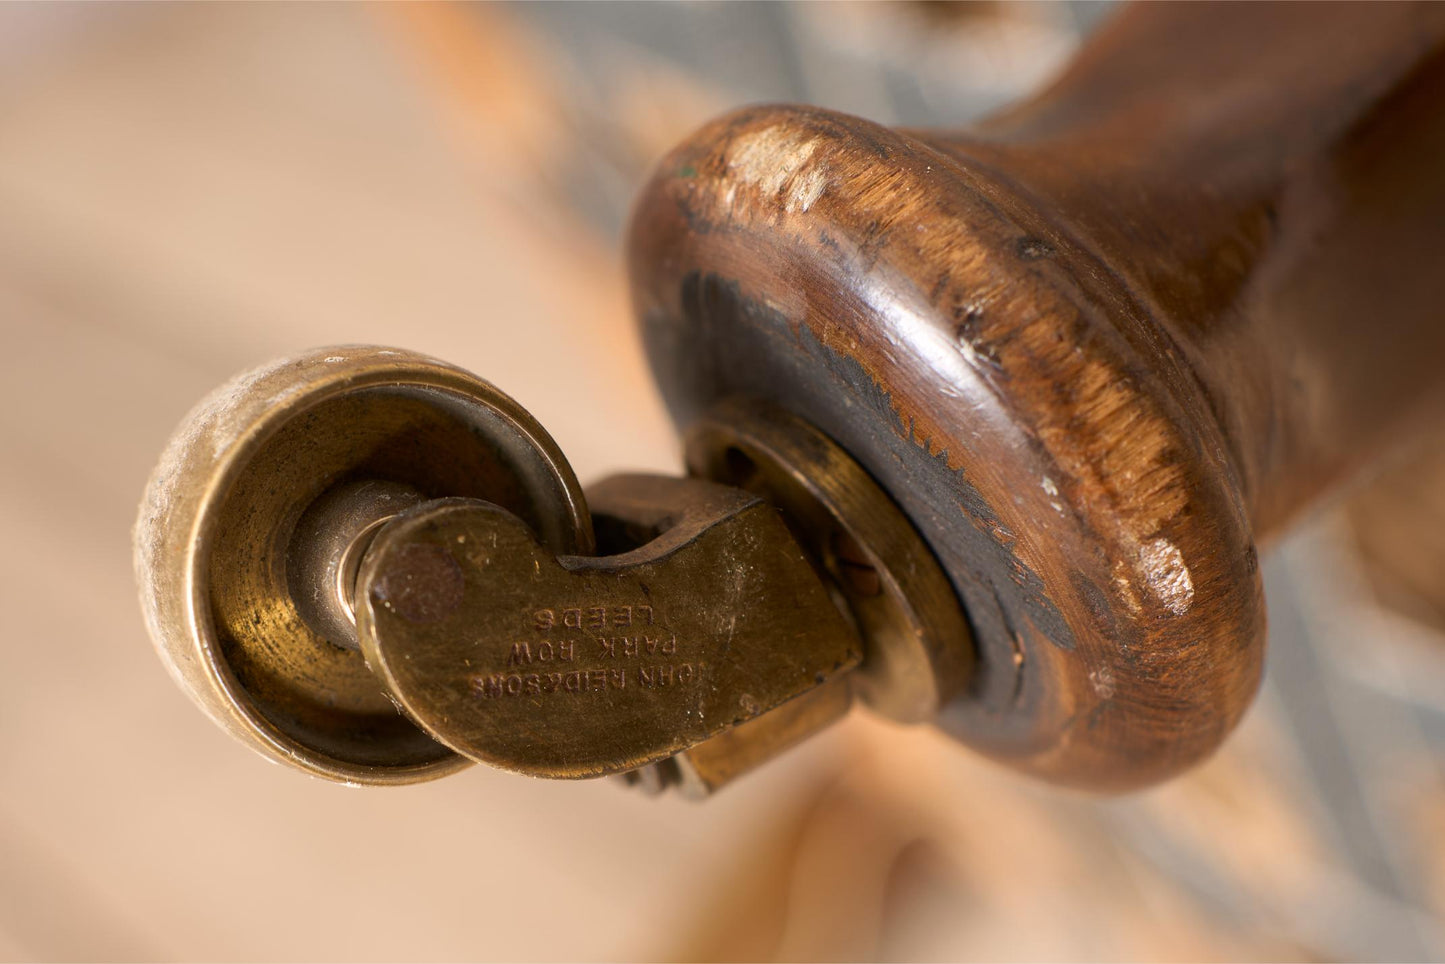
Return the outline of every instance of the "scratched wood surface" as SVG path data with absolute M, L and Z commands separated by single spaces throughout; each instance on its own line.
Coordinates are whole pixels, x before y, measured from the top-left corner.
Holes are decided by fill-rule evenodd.
M 632 329 L 612 219 L 587 199 L 630 196 L 651 158 L 735 97 L 623 45 L 619 110 L 582 113 L 561 83 L 543 14 L 511 9 L 238 6 L 133 8 L 58 16 L 22 6 L 0 13 L 0 520 L 7 550 L 0 559 L 0 959 L 1205 959 L 1406 956 L 1429 950 L 1445 895 L 1439 786 L 1422 777 L 1390 781 L 1390 817 L 1413 832 L 1424 882 L 1406 888 L 1357 844 L 1379 829 L 1382 804 L 1370 797 L 1339 819 L 1312 818 L 1338 791 L 1295 747 L 1289 694 L 1271 690 L 1224 753 L 1185 780 L 1132 801 L 1094 801 L 1038 788 L 976 759 L 930 729 L 901 730 L 859 716 L 703 806 L 640 798 L 613 783 L 540 783 L 478 768 L 435 784 L 392 791 L 350 791 L 265 764 L 210 726 L 171 684 L 146 642 L 133 597 L 128 530 L 145 476 L 170 429 L 196 398 L 235 370 L 299 348 L 345 340 L 403 344 L 468 366 L 512 393 L 552 431 L 585 481 L 617 468 L 672 470 L 678 454 Z M 1398 773 L 1427 774 L 1435 744 L 1395 740 Z M 1297 599 L 1306 615 L 1321 583 L 1290 569 Z M 852 7 L 831 26 L 866 36 Z M 606 130 L 611 154 L 580 137 Z M 793 30 L 810 31 L 809 13 L 791 13 Z M 1341 544 L 1327 528 L 1308 549 Z
M 1181 772 L 1215 750 L 1250 704 L 1262 671 L 1266 624 L 1256 548 L 1422 423 L 1445 424 L 1445 380 L 1432 360 L 1445 351 L 1438 258 L 1445 199 L 1436 167 L 1444 158 L 1445 8 L 1337 6 L 1315 11 L 1266 4 L 1243 7 L 1140 5 L 1122 11 L 1095 35 L 1056 86 L 975 131 L 897 130 L 813 106 L 748 106 L 708 124 L 667 155 L 641 194 L 627 243 L 637 309 L 665 398 L 683 426 L 724 396 L 758 397 L 803 415 L 849 450 L 913 518 L 968 608 L 979 656 L 967 699 L 944 710 L 945 726 L 981 751 L 1049 780 L 1094 789 L 1136 788 Z

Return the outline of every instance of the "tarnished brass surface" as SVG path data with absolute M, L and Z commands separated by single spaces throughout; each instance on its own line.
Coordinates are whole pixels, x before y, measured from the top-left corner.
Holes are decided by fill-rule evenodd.
M 369 663 L 401 705 L 435 738 L 474 760 L 534 775 L 575 779 L 616 773 L 663 760 L 842 677 L 862 659 L 861 645 L 775 510 L 753 495 L 700 480 L 625 475 L 602 485 L 618 521 L 658 535 L 637 548 L 608 557 L 559 556 L 542 546 L 516 516 L 476 500 L 441 500 L 410 510 L 383 528 L 366 554 L 357 589 L 359 634 Z
M 592 488 L 593 516 L 562 454 L 529 415 L 486 383 L 436 361 L 387 349 L 343 348 L 319 351 L 245 375 L 208 400 L 183 425 L 151 483 L 137 528 L 137 563 L 146 613 L 157 645 L 184 687 L 223 727 L 273 758 L 332 779 L 362 783 L 412 782 L 452 771 L 470 759 L 531 775 L 566 778 L 624 774 L 636 785 L 702 797 L 846 714 L 855 692 L 897 720 L 924 720 L 966 682 L 971 651 L 967 625 L 934 560 L 897 508 L 840 448 L 801 420 L 756 406 L 725 405 L 693 431 L 687 447 L 692 479 L 623 474 Z
M 831 681 L 780 706 L 768 714 L 746 722 L 692 747 L 668 761 L 675 776 L 672 780 L 681 794 L 692 799 L 705 798 L 740 776 L 775 757 L 842 718 L 852 706 L 856 673 Z
M 691 472 L 742 487 L 777 505 L 842 610 L 849 615 L 866 644 L 862 668 L 835 684 L 816 689 L 768 713 L 679 753 L 675 758 L 627 776 L 642 790 L 656 792 L 674 785 L 686 796 L 701 798 L 829 725 L 846 713 L 856 693 L 874 710 L 906 723 L 931 720 L 940 706 L 966 686 L 973 659 L 972 639 L 963 613 L 940 567 L 900 510 L 843 450 L 807 423 L 770 406 L 733 400 L 719 405 L 687 435 L 687 461 Z M 593 490 L 589 498 L 598 515 L 619 515 L 619 492 Z
M 867 644 L 866 658 L 854 681 L 859 697 L 872 709 L 904 723 L 932 720 L 942 705 L 966 686 L 974 659 L 971 634 L 958 600 L 936 560 L 898 507 L 855 461 L 822 433 L 795 416 L 760 403 L 732 400 L 715 407 L 689 431 L 686 442 L 687 465 L 692 473 L 749 490 L 779 506 L 796 536 L 823 567 Z
M 136 527 L 136 563 L 142 609 L 156 647 L 180 684 L 221 726 L 267 756 L 328 778 L 355 783 L 411 782 L 448 773 L 467 763 L 400 714 L 358 651 L 320 636 L 297 611 L 287 573 L 295 529 L 307 507 L 338 483 L 371 479 L 410 486 L 429 498 L 452 496 L 484 498 L 518 513 L 555 552 L 590 552 L 593 534 L 580 487 L 554 442 L 526 412 L 489 384 L 457 368 L 410 352 L 352 345 L 318 350 L 243 374 L 202 402 L 179 427 L 150 482 Z
M 288 589 L 300 615 L 309 628 L 332 644 L 360 651 L 356 630 L 354 590 L 363 555 L 382 526 L 403 511 L 427 500 L 415 487 L 398 483 L 368 479 L 338 484 L 316 499 L 304 512 L 291 537 L 286 564 Z

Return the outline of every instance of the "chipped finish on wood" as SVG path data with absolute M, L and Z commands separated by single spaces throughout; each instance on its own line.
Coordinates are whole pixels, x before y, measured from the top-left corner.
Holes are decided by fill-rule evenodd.
M 1398 7 L 1374 16 L 1360 9 L 1157 7 L 1130 10 L 1102 33 L 1059 84 L 1032 103 L 962 135 L 900 132 L 832 112 L 790 106 L 746 109 L 706 126 L 665 159 L 639 202 L 630 236 L 631 282 L 651 360 L 676 419 L 688 425 L 716 398 L 737 394 L 773 401 L 815 422 L 873 473 L 923 531 L 968 608 L 982 656 L 971 692 L 946 710 L 943 725 L 984 752 L 1051 780 L 1108 790 L 1146 784 L 1177 772 L 1210 753 L 1238 721 L 1258 685 L 1266 627 L 1255 545 L 1405 429 L 1439 409 L 1440 381 L 1426 363 L 1445 349 L 1445 326 L 1430 326 L 1444 291 L 1428 265 L 1445 229 L 1445 185 L 1430 175 L 1445 160 L 1443 9 Z

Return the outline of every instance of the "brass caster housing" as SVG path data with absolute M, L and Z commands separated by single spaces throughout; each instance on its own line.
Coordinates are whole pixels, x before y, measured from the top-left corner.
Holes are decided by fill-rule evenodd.
M 535 776 L 573 778 L 623 774 L 644 789 L 673 785 L 700 797 L 842 716 L 856 696 L 879 712 L 908 723 L 929 720 L 966 685 L 973 657 L 968 627 L 946 577 L 901 512 L 856 463 L 817 430 L 786 413 L 739 402 L 722 404 L 686 440 L 690 479 L 627 475 L 604 480 L 585 496 L 566 460 L 546 432 L 516 403 L 487 383 L 444 363 L 399 350 L 353 346 L 318 350 L 244 374 L 204 401 L 179 428 L 149 485 L 136 530 L 136 564 L 147 627 L 177 681 L 220 726 L 269 757 L 326 778 L 357 784 L 407 783 L 434 778 L 476 761 Z

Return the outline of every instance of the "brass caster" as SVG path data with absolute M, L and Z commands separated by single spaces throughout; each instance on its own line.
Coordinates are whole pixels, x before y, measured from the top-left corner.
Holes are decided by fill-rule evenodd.
M 902 722 L 925 722 L 965 686 L 973 661 L 968 626 L 940 568 L 900 510 L 845 452 L 801 419 L 764 406 L 725 403 L 688 435 L 690 478 L 621 474 L 594 485 L 586 499 L 556 444 L 526 412 L 486 382 L 437 361 L 387 348 L 324 349 L 241 376 L 202 404 L 180 427 L 149 486 L 135 534 L 142 603 L 158 649 L 182 686 L 223 728 L 273 759 L 347 783 L 405 783 L 434 778 L 474 761 L 534 776 L 576 778 L 631 774 L 631 783 L 703 796 L 841 717 L 855 699 Z

